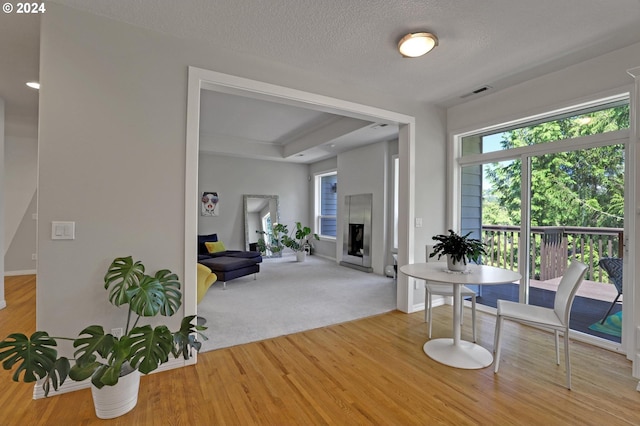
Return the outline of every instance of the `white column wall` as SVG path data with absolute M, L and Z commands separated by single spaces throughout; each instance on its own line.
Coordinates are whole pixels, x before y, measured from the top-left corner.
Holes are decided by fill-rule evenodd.
M 5 108 L 4 100 L 0 97 L 0 241 L 4 241 L 5 192 L 4 188 L 5 184 L 4 168 L 5 159 L 4 161 L 5 135 Z M 6 308 L 6 304 L 4 288 L 4 255 L 0 260 L 0 271 L 3 271 L 2 279 L 0 283 L 0 309 Z

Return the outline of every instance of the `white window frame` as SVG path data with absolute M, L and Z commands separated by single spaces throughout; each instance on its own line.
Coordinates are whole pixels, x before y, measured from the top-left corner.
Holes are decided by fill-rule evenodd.
M 337 175 L 337 169 L 314 174 L 314 190 L 315 194 L 314 205 L 314 232 L 317 233 L 321 240 L 328 240 L 335 241 L 338 236 L 325 235 L 321 234 L 321 219 L 326 218 L 331 218 L 335 219 L 337 224 L 337 213 L 335 216 L 323 215 L 321 213 L 321 182 L 323 177 L 334 175 Z M 336 229 L 336 234 L 339 232 Z
M 636 173 L 632 158 L 630 138 L 632 128 L 542 144 L 487 153 L 462 156 L 462 137 L 483 133 L 496 132 L 519 125 L 525 126 L 534 121 L 556 117 L 570 111 L 578 111 L 585 108 L 625 99 L 629 100 L 632 118 L 634 103 L 633 96 L 630 91 L 624 89 L 608 95 L 593 96 L 589 101 L 572 103 L 562 108 L 552 108 L 539 114 L 479 128 L 450 132 L 450 139 L 454 142 L 449 146 L 448 157 L 451 165 L 447 188 L 450 194 L 447 200 L 449 222 L 452 227 L 459 228 L 461 220 L 460 188 L 461 182 L 461 171 L 464 166 L 485 164 L 515 159 L 520 159 L 524 168 L 532 156 L 617 144 L 625 145 L 626 158 L 630 159 L 625 163 L 625 235 L 631 235 L 630 228 L 635 230 L 635 222 L 629 211 L 629 204 L 634 188 L 629 188 Z M 627 353 L 632 326 L 632 322 L 624 322 L 623 335 L 620 344 L 606 342 L 582 333 L 571 332 L 571 338 L 617 352 Z M 521 222 L 526 225 L 521 237 L 520 246 L 524 248 L 520 254 L 524 257 L 529 251 L 529 241 L 522 236 L 529 234 L 529 217 L 522 217 Z M 521 211 L 526 215 L 529 210 L 529 197 L 525 195 L 524 181 Z M 634 302 L 628 299 L 622 303 L 625 312 L 634 312 Z M 625 261 L 625 277 L 624 284 L 627 288 L 631 287 L 628 283 L 628 268 Z M 487 312 L 495 312 L 495 308 L 484 308 L 480 309 Z M 527 265 L 526 259 L 520 258 L 520 264 Z M 627 253 L 628 247 L 625 247 L 625 258 L 629 257 Z M 522 275 L 528 274 L 528 271 L 521 271 Z M 625 318 L 634 317 L 626 314 Z

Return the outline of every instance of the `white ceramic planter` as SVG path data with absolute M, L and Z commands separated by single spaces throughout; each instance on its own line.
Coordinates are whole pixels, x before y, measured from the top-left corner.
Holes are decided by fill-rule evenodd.
M 462 262 L 455 262 L 451 256 L 447 254 L 447 267 L 449 271 L 463 272 L 467 269 L 467 265 Z
M 297 262 L 304 262 L 306 258 L 306 252 L 304 251 L 300 251 L 296 252 L 296 258 Z
M 97 417 L 101 419 L 108 419 L 120 416 L 130 411 L 136 406 L 139 392 L 140 373 L 137 369 L 132 372 L 119 378 L 118 383 L 114 386 L 105 386 L 101 389 L 91 386 L 93 400 Z

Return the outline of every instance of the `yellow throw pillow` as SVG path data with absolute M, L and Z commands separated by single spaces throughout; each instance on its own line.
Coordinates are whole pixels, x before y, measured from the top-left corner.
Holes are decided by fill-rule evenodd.
M 205 242 L 205 245 L 209 253 L 215 253 L 225 251 L 226 249 L 223 243 L 224 242 L 219 241 L 217 242 Z

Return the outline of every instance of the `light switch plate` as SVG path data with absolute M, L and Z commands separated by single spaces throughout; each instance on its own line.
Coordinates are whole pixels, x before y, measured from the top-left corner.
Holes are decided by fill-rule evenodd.
M 51 238 L 54 240 L 71 240 L 75 239 L 75 222 L 67 221 L 52 221 L 52 225 Z

